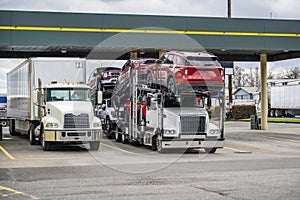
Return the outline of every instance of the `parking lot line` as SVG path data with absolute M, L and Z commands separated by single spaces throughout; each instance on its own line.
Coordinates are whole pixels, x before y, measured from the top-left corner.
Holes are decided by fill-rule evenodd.
M 6 187 L 0 185 L 0 192 L 3 191 L 11 192 L 14 195 L 20 195 L 24 197 L 27 197 L 33 200 L 38 200 L 39 198 L 29 194 L 10 188 Z M 4 197 L 8 197 L 12 195 L 10 194 L 0 194 L 0 196 Z
M 140 154 L 129 151 L 116 147 L 103 143 L 100 144 L 102 145 L 109 148 L 120 151 L 125 153 L 139 156 L 146 157 L 145 155 Z
M 277 140 L 288 141 L 293 142 L 300 143 L 300 140 L 296 140 L 284 138 L 273 137 L 269 136 L 261 136 L 264 138 Z
M 9 153 L 0 145 L 0 149 L 9 159 L 14 160 L 16 159 Z

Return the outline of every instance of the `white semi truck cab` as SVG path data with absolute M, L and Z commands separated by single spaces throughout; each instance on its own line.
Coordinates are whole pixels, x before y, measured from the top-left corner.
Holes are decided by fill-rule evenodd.
M 63 144 L 89 144 L 91 150 L 98 150 L 100 143 L 100 135 L 102 131 L 101 123 L 100 119 L 95 116 L 90 96 L 90 87 L 85 84 L 86 78 L 85 59 L 77 58 L 30 58 L 11 70 L 7 75 L 7 86 L 8 90 L 7 97 L 7 116 L 9 120 L 9 130 L 11 135 L 24 134 L 29 134 L 30 144 L 34 144 L 41 143 L 44 150 L 49 150 L 53 145 L 58 143 Z
M 40 124 L 35 129 L 33 139 L 40 138 L 44 150 L 49 150 L 51 143 L 89 143 L 91 150 L 98 150 L 100 142 L 101 126 L 101 120 L 94 115 L 93 107 L 90 98 L 90 88 L 84 84 L 78 84 L 68 83 L 66 84 L 52 83 L 45 86 L 42 93 L 42 104 L 39 106 L 42 114 Z
M 128 93 L 125 93 L 122 85 L 116 88 L 114 95 L 112 97 L 113 104 L 115 108 L 117 119 L 117 125 L 114 132 L 116 141 L 139 143 L 150 146 L 154 150 L 162 152 L 168 149 L 203 149 L 208 153 L 213 153 L 219 148 L 223 148 L 224 144 L 224 85 L 219 85 L 207 87 L 203 87 L 200 91 L 190 90 L 182 92 L 178 95 L 161 89 L 149 88 L 139 83 L 138 78 L 133 71 L 130 81 Z

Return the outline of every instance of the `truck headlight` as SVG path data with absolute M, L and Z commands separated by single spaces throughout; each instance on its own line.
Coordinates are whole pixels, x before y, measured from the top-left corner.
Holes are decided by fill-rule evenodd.
M 113 118 L 114 118 L 118 117 L 116 116 L 116 112 L 115 111 L 111 111 L 111 114 Z
M 101 121 L 100 123 L 98 122 L 96 123 L 94 123 L 93 126 L 97 128 L 101 127 Z
M 174 136 L 175 134 L 175 130 L 164 130 L 164 136 Z
M 210 131 L 209 129 L 209 134 L 212 135 L 218 135 L 219 134 L 219 130 L 217 129 L 211 129 Z
M 49 128 L 58 128 L 58 123 L 46 123 L 46 126 L 44 127 Z

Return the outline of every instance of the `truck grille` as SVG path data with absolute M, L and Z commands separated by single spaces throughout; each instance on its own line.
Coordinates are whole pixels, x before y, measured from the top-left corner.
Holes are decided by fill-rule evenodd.
M 68 129 L 69 128 L 89 128 L 89 118 L 88 114 L 72 115 L 74 114 L 68 113 L 64 115 L 64 128 Z
M 205 127 L 206 119 L 205 117 L 197 116 L 181 116 L 181 133 L 184 134 L 194 134 L 205 133 Z

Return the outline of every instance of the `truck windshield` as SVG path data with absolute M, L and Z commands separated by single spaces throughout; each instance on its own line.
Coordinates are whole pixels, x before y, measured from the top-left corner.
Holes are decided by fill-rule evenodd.
M 53 101 L 90 101 L 90 93 L 89 89 L 81 88 L 50 88 L 52 89 L 47 89 L 47 100 L 48 102 Z

